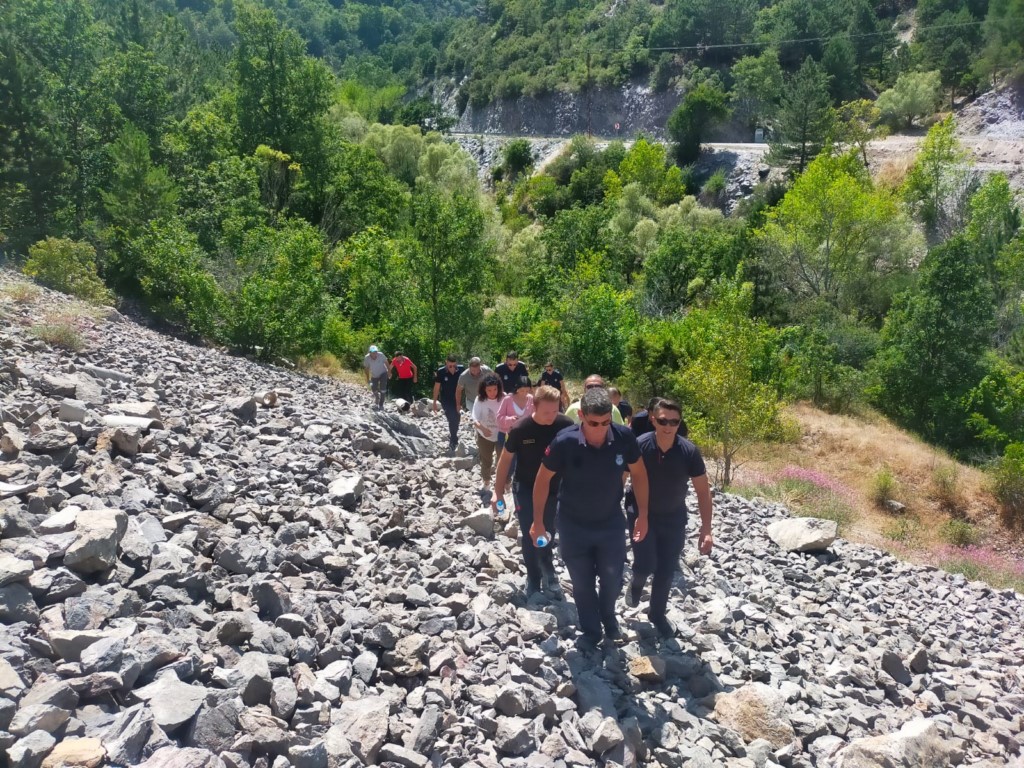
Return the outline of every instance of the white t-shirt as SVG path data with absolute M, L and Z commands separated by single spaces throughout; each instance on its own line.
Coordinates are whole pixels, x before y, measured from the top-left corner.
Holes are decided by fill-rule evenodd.
M 492 442 L 496 442 L 498 438 L 498 427 L 497 414 L 501 401 L 500 399 L 481 400 L 478 396 L 474 403 L 472 411 L 472 416 L 475 423 L 478 422 L 490 431 L 489 435 L 482 433 L 478 427 L 477 432 L 482 437 Z

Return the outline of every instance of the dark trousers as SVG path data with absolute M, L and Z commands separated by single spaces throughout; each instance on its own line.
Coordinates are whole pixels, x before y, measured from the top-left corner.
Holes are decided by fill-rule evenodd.
M 580 523 L 558 514 L 559 550 L 571 580 L 581 631 L 593 637 L 600 637 L 602 625 L 610 626 L 615 624 L 615 602 L 621 591 L 623 569 L 626 553 L 624 521 L 620 515 L 600 525 Z
M 409 402 L 413 401 L 413 380 L 410 376 L 409 378 L 398 378 L 394 380 L 392 391 L 395 397 L 403 399 Z
M 678 514 L 648 517 L 648 533 L 641 542 L 632 542 L 634 583 L 646 581 L 647 577 L 653 575 L 648 613 L 651 618 L 665 618 L 670 590 L 679 567 L 679 559 L 684 547 L 687 518 L 685 511 Z M 630 507 L 629 528 L 632 533 L 636 518 L 636 512 Z
M 441 403 L 442 407 L 448 422 L 450 434 L 450 444 L 453 448 L 458 442 L 458 432 L 461 416 L 459 408 L 455 404 Z
M 523 487 L 517 482 L 512 485 L 516 508 L 516 512 L 521 532 L 521 547 L 529 584 L 539 585 L 544 572 L 553 573 L 553 562 L 554 536 L 556 529 L 557 496 L 550 494 L 544 511 L 544 526 L 550 541 L 546 547 L 536 548 L 529 532 L 533 522 L 532 485 Z

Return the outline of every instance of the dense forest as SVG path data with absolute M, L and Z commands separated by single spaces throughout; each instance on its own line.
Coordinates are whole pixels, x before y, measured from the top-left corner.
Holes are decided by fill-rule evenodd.
M 974 461 L 994 461 L 1005 477 L 1005 503 L 1024 509 L 1024 241 L 1017 202 L 1005 176 L 976 173 L 942 108 L 965 96 L 1024 77 L 1024 0 L 774 2 L 510 0 L 361 3 L 320 0 L 11 0 L 0 9 L 0 250 L 38 280 L 95 301 L 127 300 L 183 334 L 271 360 L 334 360 L 355 368 L 369 342 L 400 349 L 428 368 L 449 351 L 497 359 L 513 348 L 534 364 L 553 358 L 568 374 L 605 373 L 641 401 L 656 392 L 680 397 L 707 453 L 728 460 L 749 441 L 785 438 L 784 400 L 806 398 L 837 412 L 872 406 L 936 444 Z M 470 157 L 442 134 L 450 120 L 427 94 L 451 83 L 460 107 L 511 95 L 639 80 L 682 94 L 669 124 L 670 147 L 644 139 L 602 147 L 581 136 L 539 174 L 526 141 L 512 141 L 487 186 Z M 784 181 L 762 185 L 727 216 L 722 173 L 701 179 L 692 167 L 709 125 L 729 118 L 772 127 L 772 162 L 790 169 Z M 921 151 L 904 169 L 868 169 L 865 144 L 874 137 L 911 126 L 928 132 Z

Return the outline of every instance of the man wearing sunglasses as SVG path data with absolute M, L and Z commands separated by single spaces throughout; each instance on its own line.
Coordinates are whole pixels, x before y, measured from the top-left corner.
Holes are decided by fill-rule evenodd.
M 584 383 L 584 392 L 594 389 L 599 389 L 608 390 L 604 379 L 599 375 L 596 374 L 588 376 Z M 564 414 L 576 423 L 580 423 L 580 409 L 581 401 L 578 400 L 569 405 Z M 619 410 L 612 404 L 612 412 L 613 423 L 619 425 L 626 425 Z
M 679 559 L 683 549 L 688 515 L 686 503 L 687 486 L 691 481 L 696 493 L 701 522 L 698 545 L 701 555 L 709 555 L 714 544 L 711 530 L 712 499 L 704 462 L 698 448 L 686 438 L 679 404 L 667 399 L 659 399 L 653 405 L 650 418 L 655 430 L 639 436 L 638 443 L 649 486 L 649 511 L 647 517 L 646 536 L 633 541 L 633 576 L 626 600 L 628 606 L 638 606 L 648 578 L 653 575 L 648 613 L 648 618 L 662 637 L 668 638 L 675 634 L 675 629 L 666 616 L 669 593 L 679 565 Z M 640 522 L 636 503 L 629 511 L 631 528 Z
M 537 386 L 544 385 L 551 386 L 560 392 L 560 411 L 564 412 L 569 405 L 570 401 L 562 372 L 554 367 L 553 363 L 549 361 L 545 365 Z
M 456 400 L 456 393 L 460 376 L 465 371 L 465 367 L 458 364 L 457 359 L 454 355 L 448 355 L 444 366 L 437 369 L 434 376 L 433 399 L 433 412 L 437 413 L 439 400 L 447 418 L 450 434 L 449 451 L 454 451 L 458 444 L 458 430 L 461 418 L 460 408 Z
M 548 536 L 543 515 L 550 492 L 551 481 L 556 473 L 560 478 L 556 523 L 560 540 L 559 551 L 570 577 L 582 634 L 577 646 L 585 652 L 595 650 L 603 635 L 613 641 L 621 637 L 615 614 L 615 602 L 622 589 L 622 575 L 626 552 L 624 529 L 626 523 L 621 507 L 625 471 L 630 473 L 638 510 L 633 535 L 638 542 L 646 536 L 648 487 L 645 469 L 636 439 L 627 428 L 612 424 L 612 404 L 604 387 L 593 387 L 585 391 L 580 404 L 582 416 L 579 424 L 559 432 L 546 451 L 533 487 L 533 524 L 529 532 L 534 542 L 542 535 Z

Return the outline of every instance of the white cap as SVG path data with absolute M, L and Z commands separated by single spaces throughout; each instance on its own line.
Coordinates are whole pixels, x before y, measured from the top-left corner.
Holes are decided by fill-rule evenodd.
M 374 353 L 379 352 L 378 346 L 372 345 L 368 348 L 370 353 Z

